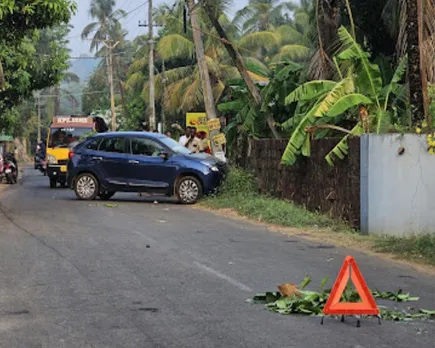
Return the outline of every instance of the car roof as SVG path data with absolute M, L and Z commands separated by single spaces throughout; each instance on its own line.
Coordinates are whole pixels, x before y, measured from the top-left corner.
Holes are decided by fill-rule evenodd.
M 125 136 L 133 137 L 131 136 L 138 137 L 143 137 L 155 139 L 161 139 L 166 137 L 166 135 L 158 133 L 151 132 L 135 131 L 125 131 L 121 132 L 109 132 L 99 133 L 93 136 L 96 137 L 103 137 L 118 136 L 122 136 L 127 137 Z

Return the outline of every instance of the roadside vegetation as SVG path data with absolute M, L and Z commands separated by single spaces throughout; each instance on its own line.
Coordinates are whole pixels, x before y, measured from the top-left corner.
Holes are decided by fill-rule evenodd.
M 309 236 L 322 238 L 326 242 L 341 244 L 345 240 L 345 246 L 392 255 L 396 258 L 429 265 L 435 266 L 435 236 L 430 234 L 405 238 L 373 236 L 362 236 L 344 222 L 333 219 L 324 214 L 312 212 L 291 202 L 265 195 L 261 195 L 255 182 L 255 178 L 244 170 L 232 167 L 226 180 L 218 194 L 205 199 L 202 204 L 205 208 L 210 208 L 217 212 L 230 210 L 255 222 L 259 222 L 287 228 L 293 228 L 305 233 Z
M 288 201 L 283 200 L 269 196 L 265 196 L 258 193 L 258 189 L 254 177 L 242 169 L 235 169 L 231 170 L 219 194 L 211 198 L 204 200 L 206 205 L 215 209 L 232 209 L 239 214 L 257 221 L 274 224 L 286 227 L 307 228 L 318 228 L 329 229 L 337 231 L 349 230 L 345 224 L 336 221 L 324 215 L 309 211 Z

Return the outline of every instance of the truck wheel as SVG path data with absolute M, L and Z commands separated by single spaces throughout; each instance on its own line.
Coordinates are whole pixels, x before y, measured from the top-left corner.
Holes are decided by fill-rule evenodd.
M 175 189 L 176 195 L 180 203 L 185 204 L 193 204 L 197 202 L 201 198 L 203 191 L 202 185 L 200 181 L 196 178 L 191 176 L 187 176 L 177 180 Z
M 57 186 L 57 179 L 51 178 L 50 179 L 50 187 L 51 189 L 55 189 Z
M 77 198 L 81 200 L 95 200 L 99 193 L 99 185 L 98 181 L 95 176 L 89 173 L 84 173 L 79 175 L 74 184 L 74 188 Z

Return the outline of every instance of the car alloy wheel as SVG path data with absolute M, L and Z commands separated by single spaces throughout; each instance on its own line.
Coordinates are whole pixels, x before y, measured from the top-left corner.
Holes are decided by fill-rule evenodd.
M 177 190 L 177 196 L 181 203 L 188 204 L 192 204 L 196 203 L 202 194 L 202 187 L 200 182 L 196 178 L 192 177 L 184 177 L 178 181 Z
M 99 191 L 99 187 L 98 183 L 96 179 L 93 175 L 85 173 L 80 175 L 77 179 L 75 183 L 75 192 L 78 198 L 82 200 L 94 200 L 97 196 Z

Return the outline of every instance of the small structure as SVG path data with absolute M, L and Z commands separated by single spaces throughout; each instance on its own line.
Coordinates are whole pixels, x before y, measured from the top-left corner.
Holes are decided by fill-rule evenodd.
M 0 134 L 0 156 L 3 156 L 4 152 L 10 152 L 12 146 L 13 149 L 13 144 L 14 139 L 12 136 L 8 135 L 7 135 L 3 132 L 1 133 Z

